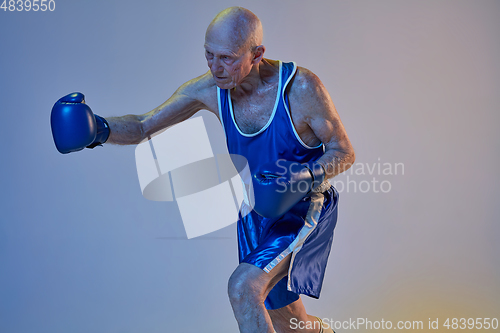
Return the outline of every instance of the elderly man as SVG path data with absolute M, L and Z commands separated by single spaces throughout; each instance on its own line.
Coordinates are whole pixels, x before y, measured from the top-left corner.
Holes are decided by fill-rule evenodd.
M 354 161 L 354 152 L 343 126 L 327 91 L 317 76 L 307 69 L 288 63 L 264 58 L 265 48 L 262 44 L 263 31 L 260 20 L 249 10 L 239 7 L 231 7 L 219 13 L 209 25 L 205 38 L 205 55 L 210 71 L 183 84 L 166 102 L 151 111 L 141 115 L 128 115 L 105 119 L 96 115 L 88 121 L 71 115 L 71 109 L 83 108 L 93 115 L 84 103 L 82 94 L 76 93 L 64 97 L 57 102 L 52 113 L 52 124 L 54 139 L 60 152 L 66 153 L 100 145 L 105 142 L 122 145 L 137 144 L 158 131 L 187 119 L 203 108 L 210 111 L 218 117 L 225 131 L 229 153 L 245 156 L 252 172 L 256 198 L 255 211 L 244 202 L 238 225 L 239 265 L 229 279 L 228 288 L 229 298 L 241 332 L 332 332 L 331 328 L 323 327 L 319 318 L 307 314 L 300 297 L 301 293 L 318 299 L 320 293 L 337 217 L 338 192 L 326 180 L 347 169 Z M 307 191 L 297 194 L 293 187 L 306 181 Z M 277 191 L 277 185 L 283 185 L 283 190 Z

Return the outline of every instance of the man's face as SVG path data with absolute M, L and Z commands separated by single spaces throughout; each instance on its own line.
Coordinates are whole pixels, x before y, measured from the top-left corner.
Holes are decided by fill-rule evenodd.
M 218 87 L 222 89 L 230 89 L 235 87 L 240 84 L 243 80 L 251 71 L 253 54 L 247 47 L 239 48 L 236 44 L 228 42 L 211 34 L 205 39 L 205 58 L 206 56 L 208 66 Z

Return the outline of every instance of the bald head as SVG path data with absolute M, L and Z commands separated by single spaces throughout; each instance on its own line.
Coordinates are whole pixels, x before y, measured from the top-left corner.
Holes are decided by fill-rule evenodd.
M 206 40 L 211 39 L 215 39 L 229 42 L 241 48 L 247 48 L 253 51 L 255 47 L 262 44 L 263 32 L 262 25 L 258 17 L 253 13 L 247 9 L 240 7 L 230 7 L 220 12 L 212 21 L 207 29 L 206 36 L 205 35 Z

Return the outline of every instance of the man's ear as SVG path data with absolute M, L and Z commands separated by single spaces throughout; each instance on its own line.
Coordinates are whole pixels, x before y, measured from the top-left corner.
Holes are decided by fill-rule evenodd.
M 258 64 L 263 58 L 263 56 L 265 52 L 265 47 L 264 45 L 260 45 L 255 48 L 254 55 L 252 60 L 252 64 Z

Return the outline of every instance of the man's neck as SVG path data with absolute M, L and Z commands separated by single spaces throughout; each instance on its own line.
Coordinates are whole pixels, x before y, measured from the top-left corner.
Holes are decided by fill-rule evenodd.
M 232 96 L 245 96 L 252 95 L 257 92 L 264 88 L 268 88 L 269 84 L 273 84 L 275 80 L 276 75 L 278 72 L 279 66 L 277 61 L 266 59 L 262 59 L 262 61 L 258 64 L 254 66 L 249 74 L 239 85 L 234 88 L 233 87 Z

